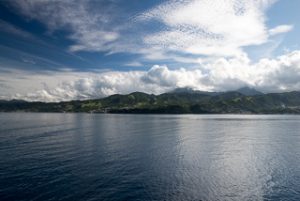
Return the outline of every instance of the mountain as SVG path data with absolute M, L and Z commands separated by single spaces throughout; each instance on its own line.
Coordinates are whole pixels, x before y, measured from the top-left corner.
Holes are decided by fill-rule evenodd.
M 256 90 L 256 89 L 248 87 L 242 87 L 244 88 L 237 89 L 236 92 L 238 92 L 244 95 L 249 96 L 259 95 L 263 95 L 263 93 Z
M 226 93 L 227 92 L 212 92 L 196 90 L 193 89 L 188 87 L 183 87 L 185 88 L 177 88 L 170 92 L 168 93 L 186 93 L 201 94 L 210 95 L 214 96 L 219 95 Z M 243 87 L 236 90 L 230 92 L 237 92 L 246 96 L 262 95 L 265 93 L 260 92 L 253 88 L 247 87 Z
M 0 101 L 0 112 L 80 112 L 103 113 L 145 113 L 168 114 L 181 114 L 185 113 L 204 114 L 226 114 L 230 113 L 241 114 L 300 114 L 300 92 L 273 93 L 265 94 L 255 91 L 251 89 L 250 92 L 254 95 L 249 95 L 249 90 L 239 90 L 228 92 L 211 92 L 179 91 L 175 91 L 156 95 L 139 92 L 135 92 L 130 94 L 124 95 L 117 94 L 101 99 L 78 101 L 72 101 L 56 103 L 30 102 L 11 100 L 13 101 Z
M 170 92 L 168 93 L 190 93 L 197 94 L 212 95 L 217 95 L 224 92 L 211 92 L 205 91 L 195 90 L 191 88 L 187 87 L 183 87 L 185 88 L 177 88 Z

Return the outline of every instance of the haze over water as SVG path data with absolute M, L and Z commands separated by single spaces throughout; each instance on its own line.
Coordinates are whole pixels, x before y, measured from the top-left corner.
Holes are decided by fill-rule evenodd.
M 61 114 L 1 113 L 0 121 L 0 200 L 20 201 L 37 200 L 187 200 L 237 200 L 300 200 L 300 116 L 286 115 L 277 116 L 273 115 L 264 116 L 248 115 L 149 115 Z

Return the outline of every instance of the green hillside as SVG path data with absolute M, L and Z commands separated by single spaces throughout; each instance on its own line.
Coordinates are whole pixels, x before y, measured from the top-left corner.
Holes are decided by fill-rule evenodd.
M 9 101 L 0 101 L 0 112 L 15 112 L 19 111 L 24 112 L 82 112 L 105 113 L 146 113 L 169 114 L 181 114 L 185 113 L 206 114 L 223 114 L 230 113 L 243 114 L 247 113 L 254 114 L 281 114 L 285 113 L 292 114 L 300 114 L 300 92 L 273 93 L 269 94 L 245 95 L 237 91 L 218 93 L 203 93 L 183 90 L 179 92 L 177 91 L 156 95 L 136 92 L 126 95 L 121 95 L 117 94 L 102 99 L 79 101 L 73 101 L 56 103 L 28 102 L 15 100 Z

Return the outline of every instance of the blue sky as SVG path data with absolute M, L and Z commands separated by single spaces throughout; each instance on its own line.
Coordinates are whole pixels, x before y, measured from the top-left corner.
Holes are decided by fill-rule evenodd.
M 142 91 L 150 93 L 161 93 L 179 87 L 189 87 L 200 90 L 217 91 L 231 90 L 244 86 L 254 87 L 265 92 L 300 90 L 300 50 L 298 37 L 300 33 L 300 1 L 288 0 L 186 0 L 154 1 L 126 0 L 72 1 L 38 0 L 5 0 L 0 2 L 0 98 L 9 99 L 15 98 L 30 100 L 55 101 L 103 97 L 115 93 L 129 93 L 133 91 Z

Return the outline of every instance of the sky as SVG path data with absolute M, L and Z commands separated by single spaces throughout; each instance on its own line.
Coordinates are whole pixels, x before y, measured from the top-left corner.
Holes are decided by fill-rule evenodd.
M 205 91 L 228 91 L 248 86 L 266 93 L 300 90 L 300 45 L 299 41 L 300 31 L 300 1 L 290 0 L 172 0 L 165 1 L 159 0 L 140 1 L 136 0 L 3 0 L 0 3 L 0 99 L 23 99 L 29 101 L 59 101 L 91 99 L 99 98 L 114 94 L 125 94 L 137 91 L 156 94 L 167 92 L 180 87 L 185 87 Z

